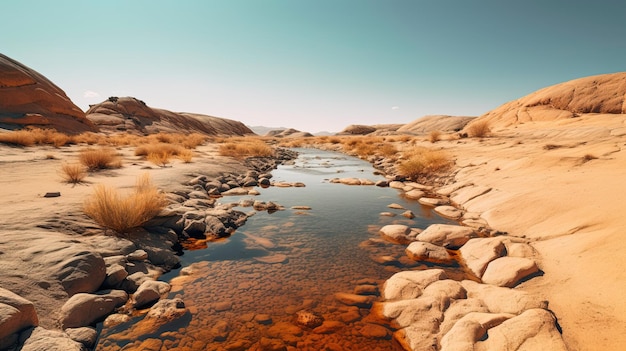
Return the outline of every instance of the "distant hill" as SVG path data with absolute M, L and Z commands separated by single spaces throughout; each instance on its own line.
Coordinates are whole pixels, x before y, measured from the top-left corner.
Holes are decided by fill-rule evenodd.
M 468 123 L 477 117 L 461 116 L 435 115 L 427 115 L 419 118 L 412 122 L 408 123 L 397 129 L 397 133 L 426 134 L 432 131 L 436 131 L 448 133 L 457 132 L 463 129 L 467 123 Z
M 314 136 L 310 133 L 306 132 L 302 132 L 298 130 L 291 128 L 287 129 L 281 130 L 272 130 L 268 132 L 265 136 L 282 138 L 291 137 L 310 137 Z
M 142 101 L 132 97 L 111 97 L 101 103 L 91 106 L 87 113 L 87 118 L 105 132 L 117 132 L 122 131 L 146 134 L 161 132 L 196 132 L 208 135 L 226 135 L 224 136 L 254 134 L 253 131 L 240 122 L 228 119 L 193 113 L 181 113 L 150 107 Z
M 246 126 L 250 129 L 256 134 L 261 136 L 266 135 L 270 132 L 276 130 L 285 130 L 289 128 L 285 127 L 277 127 L 257 126 Z
M 340 132 L 336 135 L 381 135 L 394 134 L 404 124 L 380 124 L 378 125 L 350 125 L 345 128 Z
M 626 72 L 592 76 L 576 79 L 544 88 L 518 99 L 506 103 L 497 108 L 482 115 L 473 123 L 480 121 L 486 121 L 490 127 L 506 127 L 532 121 L 543 121 L 573 118 L 588 113 L 626 114 Z
M 44 76 L 28 67 L 0 53 L 0 128 L 9 129 L 20 129 L 27 126 L 46 128 L 52 128 L 62 132 L 71 134 L 89 131 L 96 131 L 97 129 L 86 117 L 84 112 L 69 99 L 63 90 L 58 87 Z

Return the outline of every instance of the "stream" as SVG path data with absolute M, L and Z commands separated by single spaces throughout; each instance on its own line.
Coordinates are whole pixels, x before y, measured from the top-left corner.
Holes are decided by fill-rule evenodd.
M 272 172 L 274 182 L 305 183 L 305 187 L 279 187 L 259 188 L 260 196 L 229 196 L 218 199 L 222 203 L 236 203 L 248 199 L 274 202 L 284 206 L 284 210 L 273 212 L 257 212 L 240 228 L 227 239 L 208 243 L 207 248 L 184 252 L 181 268 L 162 276 L 160 280 L 171 282 L 173 287 L 170 297 L 181 297 L 191 312 L 187 317 L 159 329 L 138 335 L 129 331 L 129 323 L 106 329 L 100 335 L 96 350 L 398 350 L 391 338 L 393 328 L 379 320 L 367 308 L 345 305 L 335 297 L 335 293 L 354 293 L 357 287 L 381 287 L 384 281 L 397 271 L 421 268 L 404 255 L 405 245 L 395 245 L 381 240 L 377 230 L 388 224 L 403 224 L 422 229 L 433 223 L 453 223 L 436 215 L 416 201 L 402 198 L 398 190 L 373 186 L 352 186 L 328 182 L 333 178 L 365 178 L 374 181 L 384 179 L 365 161 L 339 153 L 312 149 L 295 149 L 300 155 L 292 164 L 280 166 Z M 323 318 L 326 322 L 316 329 L 296 327 L 295 316 L 303 309 Z M 410 209 L 416 216 L 413 220 L 400 215 Z M 392 202 L 401 205 L 404 209 L 387 208 Z M 253 207 L 237 207 L 241 212 L 251 212 Z M 382 212 L 392 212 L 395 216 L 381 215 Z M 377 294 L 370 289 L 367 294 Z M 139 315 L 131 324 L 141 319 Z

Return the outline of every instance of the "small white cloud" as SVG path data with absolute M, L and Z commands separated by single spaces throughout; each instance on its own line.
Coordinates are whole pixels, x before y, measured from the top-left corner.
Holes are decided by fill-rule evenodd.
M 397 110 L 401 108 L 398 106 L 394 106 L 390 108 L 393 110 Z
M 89 90 L 85 91 L 83 94 L 84 99 L 85 98 L 99 98 L 100 96 L 100 94 L 96 92 Z

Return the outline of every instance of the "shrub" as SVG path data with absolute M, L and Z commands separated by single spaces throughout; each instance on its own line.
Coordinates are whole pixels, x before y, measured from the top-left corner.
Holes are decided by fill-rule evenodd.
M 398 169 L 401 174 L 412 179 L 417 179 L 421 177 L 428 177 L 436 175 L 449 169 L 452 165 L 452 161 L 446 152 L 424 148 L 417 148 L 404 155 L 408 158 L 398 165 Z
M 274 149 L 269 146 L 261 140 L 250 140 L 252 141 L 230 142 L 220 145 L 219 150 L 220 155 L 234 157 L 238 158 L 249 157 L 269 157 L 274 155 Z
M 470 137 L 474 137 L 481 138 L 487 136 L 491 131 L 489 126 L 489 122 L 485 120 L 478 120 L 468 125 L 467 131 Z
M 36 141 L 33 135 L 30 131 L 26 130 L 20 130 L 4 133 L 0 133 L 0 143 L 18 146 L 30 146 L 34 145 Z
M 381 146 L 380 146 L 378 150 L 379 150 L 380 154 L 386 157 L 390 157 L 396 155 L 396 154 L 398 151 L 394 145 L 389 143 L 385 143 Z
M 63 178 L 65 182 L 69 183 L 76 184 L 82 183 L 84 179 L 87 175 L 87 171 L 85 167 L 81 164 L 77 163 L 73 163 L 71 164 L 67 163 L 62 165 L 61 169 Z
M 121 168 L 121 160 L 116 154 L 114 150 L 109 148 L 102 148 L 100 149 L 85 149 L 80 152 L 79 157 L 80 162 L 84 165 L 91 171 L 102 170 L 100 169 Z
M 193 151 L 186 149 L 179 152 L 178 157 L 180 159 L 185 163 L 191 163 L 192 160 L 194 155 Z
M 144 174 L 137 182 L 135 187 L 131 193 L 125 196 L 113 188 L 102 185 L 95 186 L 93 195 L 85 201 L 84 208 L 84 212 L 101 226 L 115 231 L 118 233 L 126 233 L 131 229 L 139 227 L 156 216 L 166 207 L 168 203 L 164 194 L 160 192 L 152 183 L 148 174 Z
M 170 161 L 172 154 L 171 154 L 167 152 L 150 152 L 146 157 L 147 160 L 161 167 L 165 167 Z
M 431 143 L 435 143 L 440 140 L 441 140 L 441 132 L 437 130 L 434 130 L 430 132 L 428 138 Z

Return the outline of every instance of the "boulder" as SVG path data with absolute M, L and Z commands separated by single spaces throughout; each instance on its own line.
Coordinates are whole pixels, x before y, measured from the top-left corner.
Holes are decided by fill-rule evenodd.
M 505 287 L 513 287 L 526 278 L 540 271 L 534 260 L 528 258 L 514 257 L 501 257 L 489 263 L 482 277 L 482 281 L 488 284 Z
M 479 278 L 482 278 L 484 272 L 490 262 L 505 255 L 506 255 L 506 248 L 501 237 L 495 237 L 491 238 L 472 238 L 459 249 L 460 254 L 468 268 Z
M 414 261 L 423 262 L 428 262 L 440 264 L 450 264 L 455 262 L 451 255 L 448 252 L 448 250 L 441 246 L 435 245 L 427 242 L 415 241 L 408 245 L 405 251 L 408 257 Z
M 82 343 L 72 340 L 68 334 L 57 330 L 48 330 L 41 327 L 37 327 L 35 328 L 23 333 L 20 337 L 24 340 L 22 347 L 19 349 L 22 351 L 84 351 L 86 348 Z
M 147 259 L 148 259 L 148 254 L 145 250 L 139 249 L 127 255 L 126 257 L 128 261 L 143 261 Z
M 413 299 L 422 295 L 423 290 L 430 284 L 436 281 L 448 278 L 442 269 L 427 269 L 429 270 L 415 271 L 403 271 L 395 274 L 384 283 L 382 294 L 383 298 L 388 301 L 403 299 Z
M 0 349 L 5 348 L 4 342 L 10 343 L 9 338 L 12 334 L 16 334 L 26 328 L 38 326 L 38 317 L 34 307 L 33 303 L 6 289 L 0 288 Z
M 423 197 L 418 200 L 419 203 L 423 205 L 435 207 L 438 206 L 445 205 L 449 202 L 448 201 L 443 199 L 437 198 L 433 198 Z
M 483 339 L 488 330 L 502 323 L 508 319 L 513 317 L 514 315 L 506 313 L 489 313 L 471 312 L 466 315 L 456 322 L 452 328 L 441 338 L 441 351 L 471 350 L 475 350 L 474 346 L 479 340 Z
M 89 326 L 103 318 L 112 312 L 116 308 L 124 304 L 128 299 L 126 292 L 119 290 L 113 290 L 96 294 L 80 293 L 73 296 L 61 307 L 61 324 L 63 328 L 73 328 Z
M 324 318 L 320 315 L 313 312 L 309 310 L 301 310 L 296 313 L 296 319 L 295 321 L 297 325 L 307 328 L 315 328 L 319 326 L 324 322 Z
M 542 309 L 530 309 L 519 315 L 505 321 L 501 324 L 488 330 L 489 338 L 476 344 L 475 350 L 480 351 L 494 350 L 511 351 L 527 351 L 540 350 L 563 351 L 568 350 L 558 329 L 554 315 L 549 311 Z
M 422 191 L 417 189 L 412 189 L 403 194 L 405 195 L 404 196 L 410 199 L 418 200 L 424 196 L 426 194 Z
M 406 244 L 410 243 L 413 239 L 409 236 L 411 233 L 411 228 L 405 225 L 386 225 L 379 230 L 379 232 L 384 239 L 390 242 L 398 244 Z
M 106 277 L 103 283 L 103 288 L 111 288 L 116 287 L 129 275 L 124 266 L 116 263 L 109 265 L 106 269 Z
M 412 211 L 408 210 L 406 211 L 404 211 L 401 215 L 406 218 L 412 219 L 416 217 L 414 213 Z
M 444 206 L 438 206 L 434 208 L 434 212 L 440 215 L 440 216 L 452 219 L 458 219 L 462 217 L 463 216 L 463 212 L 457 208 L 452 206 L 446 205 L 442 205 Z
M 98 337 L 98 333 L 95 328 L 87 327 L 83 327 L 79 328 L 69 328 L 65 329 L 65 333 L 73 340 L 82 344 L 88 349 L 92 349 Z
M 548 306 L 548 301 L 537 299 L 537 297 L 526 292 L 519 290 L 478 283 L 474 281 L 464 280 L 461 283 L 466 290 L 468 299 L 477 299 L 481 301 L 490 313 L 508 313 L 518 315 L 526 310 L 535 308 L 546 309 Z
M 417 240 L 431 243 L 436 245 L 443 246 L 449 249 L 457 249 L 464 245 L 469 239 L 477 237 L 477 236 L 473 229 L 465 226 L 442 224 L 432 224 L 417 236 Z
M 134 294 L 133 297 L 133 307 L 140 308 L 156 301 L 162 296 L 170 291 L 170 286 L 167 282 L 148 280 L 142 283 Z

